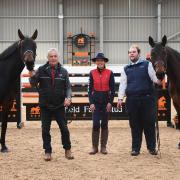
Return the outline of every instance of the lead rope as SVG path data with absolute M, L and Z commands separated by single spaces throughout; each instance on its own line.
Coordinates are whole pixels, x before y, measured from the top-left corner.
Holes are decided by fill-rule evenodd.
M 157 92 L 158 94 L 158 89 L 156 88 L 156 94 L 155 98 L 156 98 L 155 100 L 156 104 L 156 121 L 155 126 L 156 124 L 156 130 L 155 128 L 156 132 L 157 147 L 159 149 L 157 149 L 159 156 L 159 158 L 161 158 L 161 154 L 160 147 L 161 143 L 160 145 L 160 133 L 159 129 L 158 116 L 158 100 L 157 96 L 158 96 Z

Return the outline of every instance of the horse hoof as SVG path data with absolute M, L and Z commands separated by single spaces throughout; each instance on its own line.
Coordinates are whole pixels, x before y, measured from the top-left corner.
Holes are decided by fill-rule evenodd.
M 9 151 L 7 147 L 5 146 L 1 148 L 1 152 L 4 153 L 8 153 Z
M 17 128 L 20 129 L 22 129 L 23 125 L 22 121 L 21 123 L 17 124 Z
M 178 149 L 180 149 L 180 142 L 178 145 Z
M 169 122 L 171 123 L 167 123 L 167 127 L 174 128 L 174 127 L 173 123 Z

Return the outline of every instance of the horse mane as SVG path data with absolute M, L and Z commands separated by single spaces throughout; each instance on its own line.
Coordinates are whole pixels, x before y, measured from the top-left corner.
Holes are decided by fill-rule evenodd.
M 0 54 L 0 61 L 4 60 L 5 59 L 10 56 L 10 55 L 14 53 L 14 52 L 18 47 L 18 42 L 16 42 L 14 43 L 6 49 Z

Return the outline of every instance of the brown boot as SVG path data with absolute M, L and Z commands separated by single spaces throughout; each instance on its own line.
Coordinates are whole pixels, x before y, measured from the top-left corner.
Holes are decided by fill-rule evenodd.
M 96 147 L 92 147 L 92 150 L 88 153 L 91 155 L 96 155 L 94 154 L 98 153 L 98 148 Z
M 51 153 L 45 153 L 44 160 L 47 161 L 51 161 L 52 157 L 51 159 Z
M 71 150 L 65 150 L 65 158 L 69 160 L 70 160 L 74 159 L 74 155 L 73 157 Z
M 91 155 L 95 155 L 94 154 L 98 153 L 99 138 L 99 135 L 100 131 L 98 130 L 95 131 L 94 129 L 92 132 L 92 151 L 88 153 Z
M 101 151 L 99 151 L 103 154 L 108 154 L 106 147 L 108 138 L 108 129 L 101 129 Z

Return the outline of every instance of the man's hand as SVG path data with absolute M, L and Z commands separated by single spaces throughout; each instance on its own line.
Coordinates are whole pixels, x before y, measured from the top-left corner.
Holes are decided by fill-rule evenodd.
M 67 107 L 70 106 L 71 102 L 71 99 L 69 98 L 65 98 L 64 105 L 65 106 Z
M 123 100 L 122 99 L 118 99 L 117 107 L 119 110 L 122 106 Z
M 107 112 L 111 112 L 112 108 L 112 107 L 111 103 L 108 103 L 106 107 Z
M 33 70 L 31 71 L 29 71 L 29 76 L 31 77 L 35 75 L 35 71 Z
M 156 83 L 157 85 L 162 86 L 162 81 L 158 79 Z
M 95 109 L 95 105 L 93 104 L 90 105 L 90 109 L 93 113 Z

